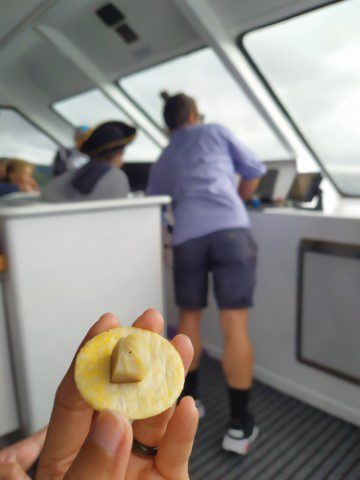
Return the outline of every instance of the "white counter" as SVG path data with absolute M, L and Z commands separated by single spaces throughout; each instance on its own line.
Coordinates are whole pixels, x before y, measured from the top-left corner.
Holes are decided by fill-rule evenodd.
M 57 214 L 64 215 L 74 213 L 107 211 L 131 208 L 147 207 L 154 206 L 165 205 L 170 203 L 170 198 L 166 196 L 154 196 L 150 197 L 144 197 L 130 198 L 115 200 L 106 200 L 87 202 L 50 203 L 44 202 L 33 202 L 28 205 L 16 206 L 0 206 L 0 219 L 26 217 L 53 216 Z
M 356 245 L 360 244 L 360 221 L 357 216 L 337 213 L 323 215 L 321 212 L 313 212 L 282 210 L 262 213 L 251 213 L 253 232 L 259 247 L 257 285 L 255 300 L 255 307 L 251 310 L 250 328 L 255 347 L 256 361 L 255 374 L 261 379 L 282 390 L 344 419 L 360 425 L 360 390 L 359 386 L 298 362 L 295 353 L 298 274 L 298 250 L 301 239 L 309 239 Z M 356 296 L 356 285 L 343 285 L 344 289 L 353 289 Z M 324 278 L 319 288 L 326 288 L 326 275 L 324 271 Z M 348 315 L 345 310 L 341 315 Z
M 20 207 L 5 207 L 1 209 L 2 241 L 8 261 L 8 270 L 4 276 L 12 347 L 16 353 L 16 380 L 20 394 L 22 425 L 30 431 L 40 427 L 48 421 L 55 389 L 66 370 L 79 343 L 89 327 L 105 312 L 110 311 L 116 314 L 124 325 L 128 325 L 147 308 L 154 307 L 163 312 L 163 278 L 162 257 L 161 206 L 170 202 L 168 197 L 146 198 L 64 204 L 36 204 Z
M 255 376 L 266 383 L 313 405 L 354 423 L 360 426 L 360 387 L 347 381 L 298 362 L 296 358 L 296 344 L 297 267 L 299 242 L 304 238 L 358 245 L 360 241 L 360 210 L 354 208 L 325 214 L 287 208 L 271 208 L 260 211 L 252 211 L 250 215 L 253 233 L 259 247 L 255 304 L 250 315 L 250 330 L 255 349 Z M 222 352 L 222 339 L 214 297 L 209 294 L 209 308 L 205 312 L 202 328 L 203 336 L 207 349 L 216 356 L 220 357 Z M 167 270 L 167 317 L 176 321 L 177 315 L 173 294 L 171 270 Z M 345 290 L 351 288 L 355 296 L 357 285 L 344 285 Z
M 303 217 L 314 218 L 331 218 L 360 220 L 360 201 L 358 202 L 355 201 L 349 202 L 344 201 L 335 208 L 329 211 L 321 211 L 302 209 L 297 209 L 288 207 L 270 208 L 266 208 L 260 211 L 252 210 L 251 213 L 263 213 L 277 215 L 285 215 L 293 217 L 299 216 Z

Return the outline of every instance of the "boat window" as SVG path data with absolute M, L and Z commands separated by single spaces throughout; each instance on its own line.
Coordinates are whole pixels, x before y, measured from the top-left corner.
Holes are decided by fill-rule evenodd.
M 103 122 L 111 120 L 117 120 L 132 124 L 134 124 L 125 113 L 114 103 L 109 99 L 99 89 L 93 89 L 57 102 L 53 104 L 53 109 L 71 124 L 76 127 L 85 124 L 93 127 Z M 125 161 L 155 161 L 160 153 L 160 148 L 143 132 L 139 129 L 135 141 L 126 148 L 124 158 Z
M 360 7 L 360 0 L 348 0 L 333 4 L 249 33 L 244 36 L 242 45 L 251 57 L 316 154 L 323 167 L 343 195 L 352 196 L 360 196 L 360 62 L 360 31 L 359 27 Z
M 288 159 L 290 154 L 280 142 L 236 82 L 228 72 L 212 49 L 206 48 L 189 54 L 182 56 L 130 75 L 119 80 L 119 85 L 158 125 L 163 125 L 162 114 L 163 102 L 159 94 L 162 90 L 166 90 L 170 94 L 182 92 L 194 97 L 198 102 L 200 113 L 204 115 L 206 122 L 220 123 L 232 130 L 235 135 L 257 153 L 262 160 Z
M 20 158 L 35 164 L 50 165 L 52 162 L 56 151 L 59 147 L 59 145 L 17 111 L 11 108 L 0 107 L 0 157 Z

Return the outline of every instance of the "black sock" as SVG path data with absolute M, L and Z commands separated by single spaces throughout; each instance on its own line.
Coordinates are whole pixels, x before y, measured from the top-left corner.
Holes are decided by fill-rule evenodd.
M 239 389 L 228 387 L 228 391 L 230 404 L 230 417 L 232 421 L 244 422 L 249 415 L 248 408 L 248 402 L 250 393 L 250 389 L 242 390 L 244 389 Z
M 196 369 L 192 371 L 189 371 L 185 379 L 184 389 L 183 390 L 181 396 L 182 397 L 189 395 L 196 399 L 198 398 L 198 388 L 197 390 L 198 382 L 198 369 Z

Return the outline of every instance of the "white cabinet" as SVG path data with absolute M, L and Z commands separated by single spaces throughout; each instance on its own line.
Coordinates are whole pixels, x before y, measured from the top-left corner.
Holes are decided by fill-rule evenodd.
M 6 252 L 9 268 L 7 275 L 7 301 L 11 326 L 11 342 L 17 352 L 16 369 L 21 401 L 21 410 L 25 428 L 30 431 L 41 427 L 48 421 L 56 388 L 68 367 L 79 343 L 90 326 L 105 312 L 115 312 L 123 325 L 130 325 L 146 308 L 153 307 L 163 312 L 163 277 L 161 215 L 161 206 L 170 200 L 166 197 L 150 198 L 55 205 L 41 204 L 24 207 L 8 208 L 1 211 Z
M 15 384 L 11 367 L 10 352 L 8 342 L 4 304 L 2 280 L 0 278 L 0 437 L 14 431 L 19 428 L 19 421 L 16 403 L 15 389 L 14 388 Z

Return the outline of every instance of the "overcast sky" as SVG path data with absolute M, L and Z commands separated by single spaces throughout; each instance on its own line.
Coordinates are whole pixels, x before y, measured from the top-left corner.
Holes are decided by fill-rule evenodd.
M 348 0 L 321 9 L 291 20 L 249 34 L 245 39 L 245 46 L 275 90 L 321 159 L 337 177 L 343 188 L 360 195 L 360 0 Z

